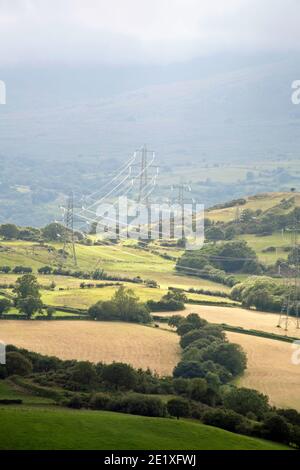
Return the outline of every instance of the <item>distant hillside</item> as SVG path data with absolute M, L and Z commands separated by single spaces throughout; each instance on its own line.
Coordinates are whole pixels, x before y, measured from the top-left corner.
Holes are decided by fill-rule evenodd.
M 111 71 L 106 82 L 112 82 L 109 92 L 105 91 L 100 71 L 73 76 L 70 72 L 62 79 L 58 71 L 40 73 L 29 71 L 20 73 L 18 78 L 7 74 L 7 82 L 10 86 L 7 105 L 0 108 L 0 219 L 26 225 L 40 226 L 60 216 L 59 208 L 71 189 L 77 194 L 88 194 L 102 187 L 113 172 L 126 161 L 135 149 L 146 143 L 155 151 L 160 169 L 160 188 L 157 193 L 161 199 L 170 196 L 170 184 L 182 179 L 192 185 L 192 197 L 208 206 L 245 195 L 277 190 L 286 191 L 291 185 L 300 186 L 300 171 L 298 158 L 300 145 L 300 107 L 291 103 L 291 85 L 298 75 L 298 57 L 265 57 L 264 60 L 235 60 L 219 66 L 222 60 L 214 58 L 215 63 L 209 65 L 203 61 L 196 66 L 186 65 L 188 72 L 180 74 L 168 67 L 163 71 L 151 70 L 148 77 L 145 70 L 127 70 L 127 77 L 137 77 L 128 84 L 113 90 L 113 83 L 122 81 L 122 71 Z M 185 70 L 185 64 L 180 64 L 180 69 Z
M 278 214 L 285 214 L 291 212 L 296 207 L 300 207 L 300 193 L 282 192 L 275 192 L 273 193 L 264 193 L 250 196 L 218 205 L 207 210 L 207 217 L 214 222 L 229 222 L 236 219 L 237 213 L 239 214 L 244 210 L 248 209 L 253 211 L 260 210 L 265 214 L 270 212 Z

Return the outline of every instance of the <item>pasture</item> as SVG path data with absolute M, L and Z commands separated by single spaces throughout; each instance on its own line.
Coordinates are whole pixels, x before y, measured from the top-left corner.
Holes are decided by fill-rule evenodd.
M 100 246 L 88 246 L 76 244 L 76 250 L 78 261 L 77 268 L 67 259 L 63 268 L 74 270 L 82 270 L 91 272 L 98 268 L 103 269 L 106 273 L 123 277 L 127 276 L 132 278 L 138 275 L 144 279 L 155 279 L 162 288 L 166 289 L 171 286 L 187 289 L 193 287 L 228 292 L 229 288 L 214 282 L 200 279 L 196 277 L 181 275 L 175 271 L 175 262 L 139 248 L 134 248 L 124 244 Z M 62 248 L 62 244 L 50 243 L 49 245 L 57 250 L 51 253 L 46 246 L 41 246 L 36 243 L 20 241 L 1 241 L 0 258 L 0 266 L 8 266 L 13 267 L 20 265 L 31 267 L 36 275 L 38 268 L 47 265 L 58 267 L 61 261 L 57 251 Z M 81 280 L 65 276 L 58 276 L 38 275 L 39 282 L 43 285 L 50 285 L 53 280 L 58 287 L 79 287 Z M 15 282 L 17 275 L 0 273 L 0 284 L 9 284 Z M 167 252 L 168 248 L 164 248 L 163 252 Z
M 115 322 L 73 321 L 39 321 L 1 320 L 0 337 L 6 344 L 10 344 L 47 355 L 53 355 L 63 359 L 75 359 L 85 361 L 110 363 L 114 361 L 128 363 L 137 368 L 147 369 L 148 368 L 162 376 L 171 374 L 180 357 L 179 337 L 161 329 L 134 324 Z
M 249 209 L 254 211 L 259 209 L 263 211 L 266 211 L 273 208 L 279 204 L 284 199 L 288 199 L 292 197 L 291 192 L 275 192 L 273 193 L 264 193 L 253 196 L 246 197 L 246 204 L 240 206 L 240 210 Z M 227 222 L 235 219 L 236 215 L 236 206 L 226 208 L 218 209 L 207 210 L 207 217 L 214 221 L 218 221 Z M 300 199 L 299 194 L 294 194 L 293 197 L 297 198 L 296 199 L 296 205 L 299 206 L 300 204 Z
M 287 259 L 289 253 L 283 248 L 287 248 L 291 246 L 292 240 L 291 234 L 286 232 L 281 233 L 275 233 L 271 235 L 267 236 L 257 236 L 248 234 L 246 235 L 241 235 L 239 239 L 246 241 L 251 248 L 255 251 L 258 257 L 261 262 L 267 265 L 274 264 L 278 258 Z M 271 247 L 275 248 L 275 251 L 264 252 L 263 251 Z
M 42 291 L 42 297 L 43 301 L 46 305 L 57 306 L 64 306 L 83 309 L 87 309 L 98 301 L 103 300 L 109 300 L 117 290 L 119 286 L 107 286 L 109 287 L 99 288 L 71 289 L 60 291 L 52 291 L 46 290 Z M 163 295 L 167 293 L 167 289 L 149 288 L 143 285 L 128 283 L 124 283 L 125 286 L 133 290 L 142 303 L 151 300 L 159 301 Z M 201 294 L 187 294 L 188 298 L 199 302 L 224 303 L 234 303 L 230 299 L 216 296 L 212 296 Z
M 101 411 L 82 411 L 59 409 L 32 408 L 19 410 L 15 408 L 7 408 L 1 407 L 0 412 L 1 429 L 4 431 L 1 436 L 0 445 L 1 450 L 101 450 L 194 450 L 284 450 L 288 447 L 271 442 L 230 433 L 226 431 L 201 424 L 194 421 L 169 419 L 165 418 L 152 418 Z

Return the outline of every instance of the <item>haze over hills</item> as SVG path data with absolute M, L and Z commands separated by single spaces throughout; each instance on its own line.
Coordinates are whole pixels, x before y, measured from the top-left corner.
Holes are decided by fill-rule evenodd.
M 20 88 L 11 90 L 8 82 L 8 105 L 1 108 L 0 121 L 1 154 L 16 157 L 23 155 L 30 157 L 48 159 L 73 158 L 80 154 L 84 156 L 99 156 L 104 159 L 115 157 L 121 160 L 143 142 L 149 142 L 163 161 L 187 159 L 199 161 L 202 157 L 223 162 L 225 158 L 248 159 L 292 154 L 298 152 L 300 135 L 295 129 L 300 123 L 300 108 L 291 103 L 291 83 L 299 77 L 295 60 L 270 57 L 262 63 L 248 65 L 237 59 L 228 71 L 228 62 L 214 70 L 209 61 L 195 64 L 193 74 L 191 63 L 186 64 L 188 71 L 185 75 L 176 73 L 171 65 L 155 77 L 155 70 L 150 68 L 148 79 L 144 68 L 132 71 L 140 78 L 130 80 L 125 78 L 128 70 L 123 71 L 125 76 L 118 87 L 105 83 L 123 73 L 122 69 L 106 70 L 101 81 L 101 71 L 95 71 L 94 76 L 82 73 L 76 78 L 76 71 L 53 71 L 45 82 L 43 73 L 32 72 L 32 82 L 30 82 L 30 70 L 23 71 L 24 79 L 15 78 L 10 70 L 11 84 Z M 22 92 L 28 97 L 24 102 Z
M 300 107 L 291 103 L 291 84 L 298 76 L 295 57 L 269 56 L 255 57 L 214 57 L 162 67 L 146 66 L 106 68 L 78 72 L 74 69 L 52 70 L 5 70 L 1 76 L 7 80 L 8 104 L 0 108 L 0 152 L 2 217 L 21 224 L 40 225 L 56 217 L 61 200 L 70 189 L 87 194 L 100 186 L 116 168 L 123 163 L 134 150 L 145 142 L 156 152 L 160 167 L 164 195 L 168 191 L 169 183 L 181 179 L 201 185 L 193 189 L 194 195 L 208 206 L 242 195 L 275 190 L 288 190 L 291 184 L 296 185 L 299 177 L 297 164 L 300 135 L 297 129 L 300 124 Z M 247 171 L 254 173 L 250 180 L 246 181 Z M 221 168 L 215 171 L 209 168 L 217 165 Z

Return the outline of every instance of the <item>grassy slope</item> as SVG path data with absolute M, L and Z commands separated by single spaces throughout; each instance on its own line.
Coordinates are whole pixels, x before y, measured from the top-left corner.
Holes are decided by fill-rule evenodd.
M 25 405 L 53 405 L 54 403 L 53 399 L 31 395 L 18 388 L 18 387 L 7 380 L 6 381 L 0 380 L 0 399 L 21 399 Z
M 255 196 L 246 197 L 247 203 L 239 208 L 242 210 L 246 209 L 255 210 L 260 209 L 266 211 L 276 206 L 280 203 L 283 198 L 288 199 L 295 195 L 297 207 L 300 203 L 300 199 L 299 194 L 290 195 L 292 193 L 284 192 L 278 192 L 274 193 L 268 193 Z M 227 222 L 235 219 L 236 215 L 236 206 L 222 209 L 215 209 L 207 211 L 207 217 L 212 220 L 216 221 L 220 221 Z
M 78 260 L 78 269 L 82 270 L 93 271 L 97 267 L 105 270 L 107 273 L 122 276 L 134 277 L 138 275 L 145 279 L 155 279 L 164 290 L 169 286 L 188 288 L 192 287 L 205 288 L 216 290 L 229 291 L 227 287 L 216 283 L 178 274 L 175 270 L 175 262 L 150 253 L 143 250 L 120 245 L 116 246 L 90 246 L 76 245 L 76 249 Z M 7 265 L 13 267 L 17 265 L 31 266 L 35 272 L 40 267 L 46 265 L 58 265 L 59 259 L 50 254 L 46 248 L 40 247 L 36 244 L 29 242 L 18 241 L 12 242 L 1 241 L 1 245 L 4 249 L 0 250 L 0 265 Z M 58 287 L 79 287 L 80 280 L 58 276 L 39 276 L 39 281 L 44 284 L 50 284 L 53 279 L 56 283 Z M 11 275 L 0 274 L 0 283 L 6 284 L 15 282 L 17 276 Z M 65 266 L 75 271 L 75 267 L 69 262 Z M 58 244 L 53 244 L 58 249 L 63 247 Z
M 33 450 L 40 449 L 85 449 L 128 450 L 132 449 L 153 450 L 157 449 L 196 450 L 224 449 L 275 450 L 283 449 L 286 447 L 277 444 L 234 434 L 218 429 L 185 420 L 177 420 L 142 417 L 108 412 L 82 411 L 74 411 L 62 409 L 53 410 L 47 409 L 31 409 L 1 408 L 0 413 L 0 418 L 2 433 L 0 444 L 0 449 L 12 449 L 16 450 L 25 449 Z
M 259 237 L 250 234 L 242 235 L 239 238 L 246 241 L 250 247 L 254 249 L 260 261 L 268 265 L 275 263 L 278 258 L 287 259 L 289 253 L 282 248 L 291 246 L 291 234 L 285 233 L 275 233 L 269 236 Z M 276 248 L 276 252 L 265 253 L 262 251 L 270 247 Z

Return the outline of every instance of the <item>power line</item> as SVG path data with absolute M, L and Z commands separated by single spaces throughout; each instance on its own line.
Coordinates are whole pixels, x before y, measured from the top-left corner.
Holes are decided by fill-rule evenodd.
M 287 288 L 287 292 L 284 298 L 282 305 L 281 313 L 279 318 L 278 327 L 282 327 L 283 325 L 285 331 L 288 331 L 289 326 L 291 322 L 295 323 L 296 328 L 300 328 L 300 321 L 299 317 L 300 305 L 299 278 L 299 270 L 300 266 L 298 237 L 299 227 L 298 228 L 299 223 L 297 216 L 296 210 L 294 210 L 293 220 L 293 224 L 291 236 L 291 250 L 294 267 L 292 270 L 292 277 L 289 278 Z M 293 194 L 296 190 L 292 187 L 291 191 Z
M 64 216 L 63 221 L 64 219 L 63 243 L 63 247 L 62 256 L 70 254 L 72 258 L 74 265 L 77 266 L 77 259 L 75 246 L 74 227 L 74 199 L 73 192 L 71 192 L 68 197 L 67 204 L 65 209 Z

